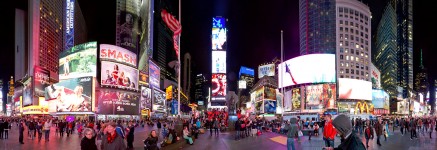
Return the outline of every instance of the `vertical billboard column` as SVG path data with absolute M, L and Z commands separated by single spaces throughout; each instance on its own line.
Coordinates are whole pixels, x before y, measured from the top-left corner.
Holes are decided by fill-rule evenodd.
M 227 91 L 226 89 L 227 85 L 226 72 L 227 74 L 226 67 L 226 52 L 227 46 L 226 42 L 227 38 L 226 19 L 221 17 L 214 17 L 213 20 L 212 37 L 211 42 L 212 40 L 212 77 L 211 82 L 212 80 L 211 91 L 212 95 L 211 96 L 212 105 L 215 106 L 219 105 L 223 106 L 226 99 L 226 95 Z
M 65 49 L 69 49 L 74 46 L 74 12 L 75 0 L 66 0 L 64 4 L 65 9 L 65 13 L 64 15 L 65 19 L 64 23 L 65 39 Z
M 138 51 L 138 42 L 139 34 L 137 33 L 140 33 L 138 26 L 139 26 L 139 18 L 140 6 L 141 4 L 140 0 L 117 0 L 116 26 L 116 45 L 127 49 L 135 53 L 139 52 Z

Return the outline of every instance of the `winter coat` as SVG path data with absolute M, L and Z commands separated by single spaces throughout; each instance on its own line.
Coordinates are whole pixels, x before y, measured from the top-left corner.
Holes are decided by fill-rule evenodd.
M 383 134 L 383 129 L 382 125 L 378 122 L 377 122 L 374 127 L 375 129 L 376 135 L 379 136 Z
M 291 118 L 293 119 L 290 119 L 290 124 L 287 124 L 284 129 L 289 131 L 287 133 L 287 138 L 295 138 L 298 133 L 298 128 L 296 124 L 296 120 L 297 121 L 295 118 Z
M 157 144 L 158 140 L 158 137 L 149 137 L 144 141 L 144 145 L 146 145 L 146 148 L 144 149 L 149 150 L 158 150 Z
M 96 140 L 96 136 L 94 136 L 90 139 L 86 138 L 88 137 L 83 137 L 81 141 L 81 150 L 97 150 Z
M 332 119 L 330 122 L 326 122 L 324 129 L 323 136 L 325 138 L 331 139 L 332 140 L 334 139 L 336 134 L 337 134 L 336 130 L 333 126 L 332 123 Z
M 343 142 L 334 150 L 367 150 L 362 142 L 362 140 L 355 134 L 357 133 L 352 132 L 347 138 L 343 140 Z
M 123 139 L 120 135 L 117 135 L 113 142 L 112 143 L 108 143 L 108 142 L 107 138 L 108 134 L 105 134 L 102 138 L 101 149 L 104 150 L 125 150 L 126 148 L 126 146 Z

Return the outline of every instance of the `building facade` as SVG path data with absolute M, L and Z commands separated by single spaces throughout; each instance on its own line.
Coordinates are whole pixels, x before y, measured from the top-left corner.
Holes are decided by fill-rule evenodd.
M 195 100 L 198 105 L 199 103 L 199 101 L 203 101 L 204 106 L 206 103 L 207 105 L 208 91 L 209 91 L 208 88 L 207 81 L 208 81 L 204 75 L 202 74 L 197 74 L 195 78 Z

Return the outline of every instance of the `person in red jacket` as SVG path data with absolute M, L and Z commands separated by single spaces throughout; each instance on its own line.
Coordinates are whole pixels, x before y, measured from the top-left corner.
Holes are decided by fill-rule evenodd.
M 325 120 L 326 120 L 323 133 L 323 138 L 325 142 L 325 147 L 334 147 L 334 140 L 337 133 L 337 132 L 333 125 L 332 124 L 332 116 L 329 114 L 325 116 Z

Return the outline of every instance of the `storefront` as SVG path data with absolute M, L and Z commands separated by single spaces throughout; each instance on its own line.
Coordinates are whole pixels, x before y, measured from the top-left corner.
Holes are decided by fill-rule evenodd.
M 352 100 L 348 101 L 342 101 L 338 102 L 338 108 L 339 114 L 348 114 L 352 117 L 369 118 L 374 112 L 374 107 L 371 101 L 363 100 Z

